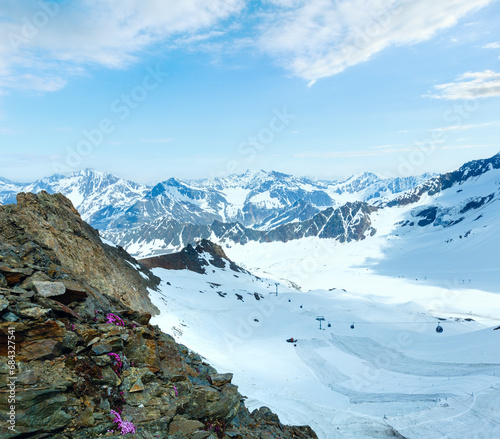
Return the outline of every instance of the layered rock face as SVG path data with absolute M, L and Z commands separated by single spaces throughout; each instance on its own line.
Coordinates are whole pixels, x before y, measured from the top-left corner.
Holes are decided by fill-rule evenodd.
M 132 293 L 133 289 L 113 289 L 112 279 L 142 277 L 129 271 L 129 265 L 137 263 L 123 252 L 100 243 L 97 233 L 80 220 L 70 203 L 61 196 L 42 194 L 38 196 L 20 196 L 18 207 L 5 206 L 0 213 L 0 437 L 8 439 L 17 437 L 67 439 L 108 437 L 200 439 L 231 438 L 317 438 L 309 427 L 285 427 L 269 409 L 262 408 L 251 413 L 244 407 L 244 398 L 232 384 L 232 374 L 219 374 L 199 356 L 150 323 L 151 314 L 127 306 L 118 297 L 143 309 L 147 297 Z M 90 251 L 100 264 L 114 259 L 115 267 L 108 271 L 97 264 L 92 273 Z M 141 268 L 147 282 L 155 282 L 146 269 Z M 99 280 L 98 273 L 107 273 L 110 279 Z M 13 419 L 9 414 L 11 404 L 15 414 Z
M 155 314 L 159 312 L 149 300 L 147 288 L 156 288 L 159 282 L 149 271 L 140 265 L 122 249 L 103 244 L 97 231 L 83 221 L 69 200 L 60 194 L 50 195 L 43 191 L 38 194 L 26 193 L 17 194 L 17 205 L 0 206 L 0 241 L 7 259 L 0 262 L 0 274 L 3 261 L 9 261 L 16 268 L 24 267 L 25 273 L 22 277 L 27 277 L 36 271 L 47 274 L 52 278 L 63 277 L 67 272 L 101 292 L 118 298 L 132 308 Z M 54 272 L 54 266 L 59 267 L 59 273 Z
M 202 274 L 206 274 L 206 267 L 211 265 L 219 268 L 223 268 L 227 267 L 236 272 L 242 272 L 246 271 L 230 260 L 220 246 L 206 239 L 202 239 L 195 248 L 190 243 L 180 252 L 147 258 L 140 260 L 141 264 L 150 269 L 157 268 L 162 268 L 172 270 L 182 270 L 187 269 Z

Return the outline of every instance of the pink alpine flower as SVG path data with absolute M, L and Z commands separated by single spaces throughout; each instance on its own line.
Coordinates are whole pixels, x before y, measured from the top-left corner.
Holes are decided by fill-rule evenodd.
M 127 421 L 123 421 L 120 414 L 117 412 L 111 409 L 110 413 L 115 416 L 114 423 L 117 423 L 121 431 L 121 434 L 124 435 L 130 433 L 135 433 L 136 431 L 136 426 L 131 422 Z

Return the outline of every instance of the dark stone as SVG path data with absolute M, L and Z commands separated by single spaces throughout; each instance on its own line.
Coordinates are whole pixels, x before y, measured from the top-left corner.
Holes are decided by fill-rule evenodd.
M 106 341 L 102 341 L 98 343 L 97 343 L 92 346 L 92 352 L 97 356 L 112 352 L 112 348 Z
M 66 406 L 67 398 L 61 395 L 58 391 L 53 389 L 17 388 L 16 395 L 16 431 L 13 433 L 6 429 L 2 430 L 2 438 L 6 439 L 36 432 L 51 432 L 62 428 L 71 422 L 72 417 L 63 411 Z M 0 421 L 3 426 L 5 424 L 7 413 L 5 410 L 0 410 Z M 0 394 L 0 406 L 7 407 L 6 394 Z
M 11 312 L 8 312 L 2 315 L 3 320 L 10 322 L 16 322 L 20 320 L 20 318 L 16 315 Z
M 78 343 L 79 339 L 78 335 L 73 331 L 69 330 L 70 331 L 66 331 L 61 343 L 62 352 L 64 353 L 73 351 L 76 347 Z

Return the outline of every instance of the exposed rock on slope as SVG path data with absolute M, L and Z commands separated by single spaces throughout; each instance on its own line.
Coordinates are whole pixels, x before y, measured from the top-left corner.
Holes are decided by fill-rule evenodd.
M 120 276 L 131 282 L 138 282 L 130 271 L 136 262 L 123 251 L 101 244 L 95 231 L 80 220 L 69 202 L 60 195 L 51 196 L 43 194 L 18 197 L 18 206 L 6 206 L 0 210 L 0 419 L 2 438 L 68 439 L 117 438 L 130 433 L 130 437 L 149 439 L 282 438 L 317 438 L 309 427 L 290 427 L 282 425 L 277 417 L 264 407 L 249 414 L 230 374 L 219 374 L 201 358 L 149 323 L 152 314 L 135 311 L 105 292 L 117 293 L 111 287 L 111 281 L 120 282 Z M 9 412 L 11 405 L 15 405 L 15 428 L 8 430 Z M 132 303 L 145 304 L 145 299 L 136 291 Z M 105 263 L 114 263 L 114 271 L 106 271 Z M 11 390 L 15 388 L 15 402 L 8 401 Z M 15 341 L 15 353 L 8 348 L 10 339 Z M 125 288 L 123 299 L 135 291 Z M 109 276 L 100 281 L 98 275 Z
M 43 191 L 38 194 L 18 193 L 16 205 L 0 206 L 0 229 L 1 243 L 10 245 L 20 249 L 18 254 L 20 259 L 16 264 L 25 263 L 40 265 L 40 254 L 46 255 L 42 266 L 44 274 L 50 272 L 52 264 L 58 266 L 63 270 L 81 278 L 90 286 L 102 292 L 121 299 L 127 306 L 155 314 L 159 312 L 149 300 L 147 288 L 155 288 L 160 281 L 122 249 L 103 244 L 97 231 L 82 220 L 70 201 L 60 194 L 50 195 Z M 26 278 L 33 269 L 28 267 L 22 277 Z
M 128 232 L 115 235 L 111 233 L 106 234 L 116 242 L 126 244 L 131 249 L 144 247 L 148 254 L 156 252 L 150 250 L 148 243 L 154 242 L 159 243 L 163 242 L 163 252 L 183 247 L 184 243 L 194 243 L 201 239 L 210 239 L 214 237 L 223 242 L 245 244 L 252 241 L 263 242 L 285 242 L 306 237 L 316 236 L 322 238 L 336 239 L 340 242 L 349 242 L 353 240 L 361 240 L 368 236 L 372 236 L 377 231 L 373 228 L 370 215 L 379 209 L 364 202 L 349 203 L 339 207 L 326 209 L 316 214 L 309 220 L 284 224 L 269 230 L 258 230 L 244 227 L 241 223 L 223 223 L 215 220 L 211 225 L 204 225 L 182 224 L 176 221 L 168 220 L 162 220 L 135 228 Z
M 493 169 L 500 169 L 500 153 L 490 158 L 481 160 L 476 160 L 466 163 L 457 170 L 449 173 L 441 174 L 427 181 L 389 202 L 386 205 L 390 207 L 415 203 L 420 200 L 423 195 L 434 195 L 455 185 L 459 185 L 472 178 L 477 177 Z
M 231 270 L 238 272 L 244 271 L 228 258 L 220 246 L 203 238 L 195 248 L 190 244 L 180 252 L 153 257 L 140 260 L 143 265 L 150 269 L 158 267 L 173 270 L 180 270 L 187 269 L 202 274 L 206 274 L 206 267 L 211 265 L 220 268 L 224 268 L 228 265 Z

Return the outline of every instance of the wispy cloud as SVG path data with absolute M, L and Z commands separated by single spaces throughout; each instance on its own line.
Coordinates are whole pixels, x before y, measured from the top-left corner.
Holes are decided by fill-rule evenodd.
M 460 76 L 453 82 L 434 86 L 435 94 L 424 95 L 428 97 L 439 99 L 455 100 L 472 99 L 492 97 L 496 97 L 500 96 L 500 74 L 491 70 L 487 70 L 482 72 L 469 72 Z
M 490 43 L 482 47 L 485 49 L 500 49 L 500 42 L 492 42 L 494 43 Z
M 245 5 L 244 0 L 146 0 L 127 0 L 119 2 L 112 0 L 101 0 L 97 2 L 79 1 L 54 2 L 34 0 L 25 0 L 21 2 L 3 2 L 0 17 L 0 88 L 29 88 L 39 91 L 54 91 L 64 87 L 68 76 L 90 66 L 100 65 L 109 68 L 122 68 L 135 61 L 140 53 L 155 42 L 165 41 L 172 37 L 182 35 L 196 39 L 195 34 L 240 11 Z M 37 71 L 23 78 L 20 72 Z
M 276 8 L 268 14 L 259 42 L 261 49 L 279 58 L 282 64 L 296 75 L 309 81 L 310 86 L 318 79 L 338 74 L 349 67 L 366 61 L 389 47 L 414 44 L 431 39 L 438 31 L 455 26 L 462 17 L 489 4 L 493 0 L 421 0 L 417 2 L 390 0 L 341 0 L 337 1 L 317 0 L 268 0 Z
M 500 126 L 500 121 L 496 121 L 494 122 L 489 122 L 477 124 L 457 125 L 443 127 L 431 130 L 429 131 L 438 131 L 442 132 L 457 131 L 463 131 L 471 129 L 477 129 L 490 127 L 495 126 Z

